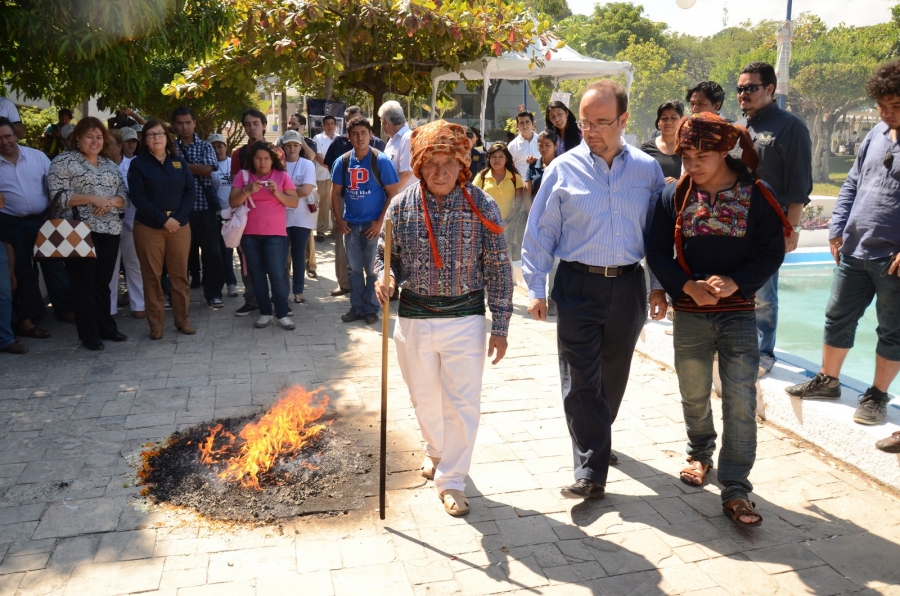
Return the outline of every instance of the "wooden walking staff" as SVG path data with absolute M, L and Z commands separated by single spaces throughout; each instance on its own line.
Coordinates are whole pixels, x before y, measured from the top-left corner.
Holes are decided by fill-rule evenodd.
M 382 369 L 381 402 L 380 449 L 379 505 L 379 516 L 381 520 L 385 520 L 386 464 L 386 434 L 387 412 L 388 374 L 388 343 L 390 312 L 390 298 L 384 302 L 382 321 Z M 386 219 L 384 226 L 385 237 L 384 256 L 384 280 L 386 288 L 390 287 L 392 236 L 392 219 Z

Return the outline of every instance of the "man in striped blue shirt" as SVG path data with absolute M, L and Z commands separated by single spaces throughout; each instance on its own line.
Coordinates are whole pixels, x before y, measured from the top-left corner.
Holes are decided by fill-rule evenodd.
M 529 311 L 536 320 L 547 320 L 546 279 L 556 256 L 561 260 L 555 279 L 552 296 L 558 310 L 557 326 L 561 381 L 565 412 L 573 443 L 575 484 L 562 489 L 561 495 L 568 498 L 595 498 L 604 496 L 609 464 L 618 462 L 611 450 L 611 424 L 615 419 L 626 388 L 634 347 L 647 316 L 647 289 L 641 260 L 645 255 L 645 241 L 656 202 L 666 185 L 661 168 L 653 158 L 623 142 L 622 135 L 628 119 L 626 90 L 610 79 L 590 84 L 582 99 L 579 111 L 583 143 L 551 162 L 545 171 L 541 186 L 530 212 L 522 252 L 522 270 L 529 289 Z M 664 290 L 651 274 L 650 310 L 654 321 L 664 318 L 667 307 Z

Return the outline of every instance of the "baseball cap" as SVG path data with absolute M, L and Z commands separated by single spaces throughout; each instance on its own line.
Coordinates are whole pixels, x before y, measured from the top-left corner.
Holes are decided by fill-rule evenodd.
M 122 137 L 123 142 L 131 140 L 138 140 L 137 133 L 131 127 L 125 127 L 119 130 Z
M 227 145 L 226 141 L 223 135 L 216 133 L 214 133 L 209 135 L 207 142 L 214 143 L 218 142 Z
M 292 130 L 288 130 L 284 132 L 281 138 L 283 144 L 292 143 L 290 142 L 301 144 L 303 140 L 303 138 L 298 131 Z

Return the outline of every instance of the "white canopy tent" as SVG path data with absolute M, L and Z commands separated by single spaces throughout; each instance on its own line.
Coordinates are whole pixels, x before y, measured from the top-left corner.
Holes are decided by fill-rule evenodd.
M 610 62 L 584 56 L 567 46 L 555 49 L 538 41 L 533 43 L 523 52 L 513 52 L 505 53 L 498 57 L 488 57 L 462 64 L 459 72 L 449 71 L 437 68 L 432 71 L 433 86 L 431 108 L 431 120 L 435 117 L 438 86 L 440 82 L 454 80 L 483 80 L 483 87 L 480 118 L 482 132 L 485 128 L 485 109 L 488 89 L 492 80 L 530 80 L 548 76 L 556 81 L 591 78 L 621 74 L 626 77 L 626 88 L 629 93 L 633 82 L 633 68 L 630 62 Z M 529 68 L 533 57 L 541 58 L 543 65 L 536 64 Z M 550 53 L 550 58 L 545 57 Z

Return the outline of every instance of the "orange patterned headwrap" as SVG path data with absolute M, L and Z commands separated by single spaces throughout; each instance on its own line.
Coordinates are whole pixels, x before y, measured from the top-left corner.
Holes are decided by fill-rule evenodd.
M 418 179 L 422 179 L 421 170 L 423 163 L 436 154 L 447 154 L 457 159 L 461 164 L 460 172 L 458 178 L 458 184 L 463 187 L 471 176 L 469 167 L 471 162 L 471 142 L 466 136 L 465 128 L 460 125 L 441 120 L 437 120 L 416 128 L 411 134 L 411 165 L 413 173 Z
M 697 149 L 703 151 L 714 151 L 727 152 L 732 150 L 739 140 L 742 152 L 741 159 L 749 167 L 751 171 L 755 172 L 759 163 L 759 158 L 749 133 L 745 127 L 730 123 L 715 113 L 703 112 L 682 118 L 677 132 L 675 152 L 679 154 L 686 149 Z

